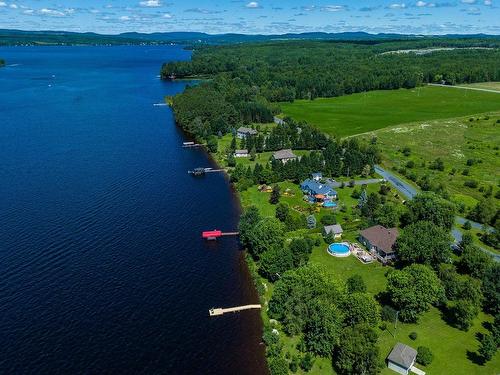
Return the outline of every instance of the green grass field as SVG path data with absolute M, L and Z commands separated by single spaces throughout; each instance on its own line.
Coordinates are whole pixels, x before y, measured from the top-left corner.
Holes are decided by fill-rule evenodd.
M 398 90 L 376 91 L 333 98 L 322 98 L 312 101 L 298 100 L 293 103 L 282 103 L 281 107 L 284 114 L 298 120 L 306 121 L 328 134 L 344 137 L 376 130 L 398 124 L 456 117 L 492 111 L 500 109 L 500 95 L 493 93 L 442 87 L 433 87 L 427 86 L 409 90 L 402 89 Z
M 413 161 L 415 167 L 406 169 L 408 175 L 413 174 L 418 177 L 428 174 L 432 181 L 443 183 L 451 194 L 454 201 L 472 208 L 483 196 L 483 192 L 479 189 L 493 186 L 493 196 L 498 189 L 498 172 L 500 168 L 500 155 L 499 151 L 500 139 L 499 123 L 500 113 L 493 113 L 488 116 L 475 116 L 398 125 L 377 131 L 363 136 L 366 140 L 376 135 L 378 144 L 383 156 L 383 166 L 396 170 L 406 166 L 409 161 Z M 445 171 L 430 170 L 429 163 L 439 157 L 444 161 Z M 478 186 L 474 188 L 464 186 L 465 181 L 477 180 Z M 411 151 L 410 155 L 406 156 L 401 152 L 404 147 L 409 147 Z M 469 159 L 474 161 L 471 166 L 466 165 Z M 464 175 L 464 170 L 468 171 L 468 175 Z M 426 166 L 421 165 L 425 162 Z

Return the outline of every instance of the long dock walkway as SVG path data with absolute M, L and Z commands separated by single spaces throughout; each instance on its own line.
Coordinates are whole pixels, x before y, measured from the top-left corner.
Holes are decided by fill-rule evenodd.
M 254 305 L 250 305 L 240 306 L 229 308 L 213 308 L 209 310 L 209 315 L 212 316 L 218 316 L 222 315 L 226 313 L 243 311 L 244 310 L 257 309 L 261 309 L 262 306 L 260 304 L 256 304 Z

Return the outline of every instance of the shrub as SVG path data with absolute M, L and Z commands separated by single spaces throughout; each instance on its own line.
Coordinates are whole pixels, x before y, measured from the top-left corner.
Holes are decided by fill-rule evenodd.
M 462 175 L 467 176 L 468 176 L 470 172 L 469 169 L 465 169 L 462 171 Z
M 306 372 L 310 371 L 312 368 L 314 363 L 314 359 L 312 355 L 310 353 L 306 353 L 302 359 L 300 363 L 300 367 Z
M 384 305 L 382 308 L 381 313 L 381 318 L 383 321 L 390 322 L 394 322 L 396 317 L 396 310 L 392 307 L 388 305 Z
M 416 340 L 418 336 L 416 332 L 412 332 L 409 334 L 409 338 L 413 340 Z
M 478 184 L 479 183 L 475 180 L 468 180 L 464 182 L 464 186 L 471 188 L 477 188 Z
M 321 223 L 326 226 L 327 225 L 332 225 L 337 223 L 336 218 L 334 214 L 330 213 L 325 215 L 320 219 L 320 221 Z
M 411 149 L 409 147 L 405 147 L 402 151 L 403 155 L 407 157 L 411 154 Z
M 406 164 L 406 168 L 414 168 L 415 164 L 416 163 L 412 160 L 409 160 Z
M 430 364 L 433 360 L 433 356 L 432 352 L 428 347 L 420 346 L 417 349 L 417 356 L 416 361 L 420 364 L 426 366 Z
M 463 229 L 466 230 L 470 230 L 472 227 L 471 223 L 469 223 L 471 222 L 467 220 L 463 225 Z

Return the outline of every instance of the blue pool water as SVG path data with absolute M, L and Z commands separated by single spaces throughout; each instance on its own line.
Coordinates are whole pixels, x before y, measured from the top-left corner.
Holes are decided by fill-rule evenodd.
M 328 201 L 323 203 L 323 207 L 328 208 L 332 208 L 337 206 L 337 203 L 335 202 Z
M 216 228 L 231 231 L 237 228 L 238 204 L 224 175 L 213 173 L 201 179 L 192 179 L 186 171 L 199 166 L 214 166 L 202 149 L 181 149 L 186 138 L 175 125 L 170 108 L 152 106 L 185 89 L 186 82 L 163 82 L 157 78 L 164 61 L 189 59 L 191 53 L 178 46 L 62 47 L 0 47 L 0 55 L 8 64 L 0 70 L 0 340 L 0 374 L 260 374 L 266 372 L 259 311 L 209 318 L 209 308 L 243 305 L 258 301 L 235 237 L 208 244 L 201 239 L 201 231 Z
M 344 256 L 349 254 L 350 253 L 348 245 L 344 243 L 331 243 L 328 248 L 328 252 L 332 255 L 342 255 Z

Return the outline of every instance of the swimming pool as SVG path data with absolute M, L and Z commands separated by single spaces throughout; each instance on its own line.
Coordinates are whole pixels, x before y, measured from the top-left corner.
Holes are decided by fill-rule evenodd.
M 327 201 L 323 203 L 323 207 L 328 208 L 332 208 L 337 206 L 337 203 L 335 202 Z
M 327 250 L 329 254 L 338 257 L 346 257 L 350 255 L 349 244 L 347 243 L 333 243 L 329 245 L 328 250 Z

